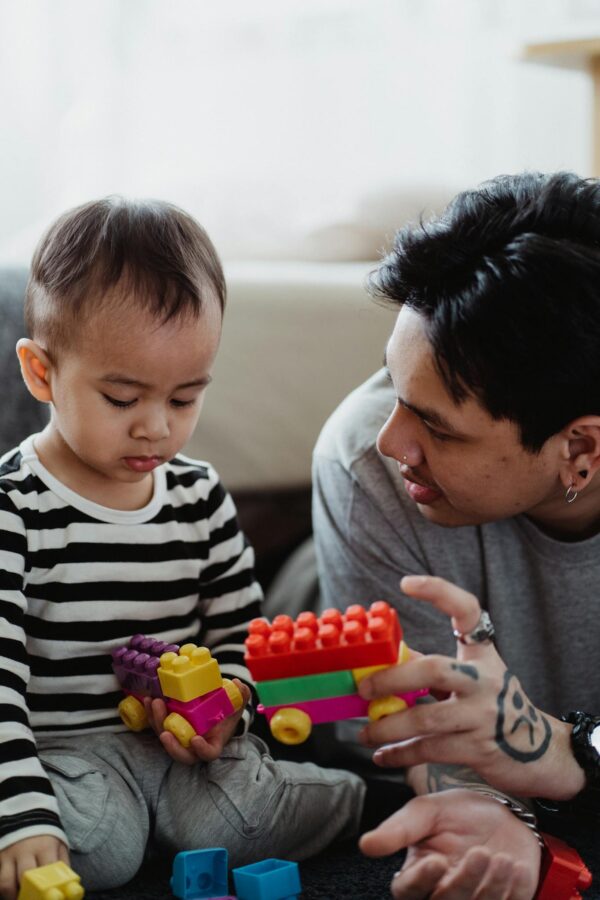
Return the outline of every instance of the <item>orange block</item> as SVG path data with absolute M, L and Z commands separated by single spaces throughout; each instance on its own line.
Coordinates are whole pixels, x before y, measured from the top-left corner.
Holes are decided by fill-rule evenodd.
M 396 611 L 385 601 L 377 601 L 367 610 L 359 605 L 349 606 L 343 615 L 338 609 L 328 609 L 319 617 L 310 612 L 301 613 L 295 621 L 289 616 L 277 616 L 272 623 L 265 619 L 253 619 L 248 628 L 249 635 L 245 642 L 246 648 L 245 662 L 255 681 L 261 681 L 371 666 L 397 663 L 402 631 Z

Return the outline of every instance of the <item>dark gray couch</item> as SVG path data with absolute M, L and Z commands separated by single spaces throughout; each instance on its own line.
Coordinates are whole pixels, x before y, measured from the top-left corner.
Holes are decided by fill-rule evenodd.
M 30 396 L 21 377 L 15 349 L 15 345 L 18 338 L 26 335 L 23 317 L 23 300 L 27 278 L 27 270 L 23 268 L 0 269 L 0 383 L 4 399 L 0 404 L 0 455 L 10 449 L 21 441 L 26 436 L 43 428 L 48 418 L 48 409 Z

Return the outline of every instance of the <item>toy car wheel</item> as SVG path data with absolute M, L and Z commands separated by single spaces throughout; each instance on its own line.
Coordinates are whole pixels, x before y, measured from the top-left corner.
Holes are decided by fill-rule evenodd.
M 177 713 L 171 713 L 165 719 L 163 723 L 163 729 L 172 733 L 183 747 L 189 747 L 192 739 L 197 733 L 190 723 L 182 716 Z
M 230 700 L 235 710 L 239 710 L 243 705 L 243 698 L 241 693 L 233 681 L 223 677 L 223 687 L 227 693 Z
M 391 696 L 383 698 L 379 698 L 370 702 L 368 708 L 368 716 L 371 721 L 376 721 L 389 715 L 405 710 L 409 706 L 404 700 L 395 696 Z
M 308 739 L 312 729 L 312 723 L 308 714 L 301 710 L 293 708 L 285 708 L 277 711 L 270 720 L 270 729 L 273 736 L 280 742 L 289 745 L 294 745 L 302 743 Z
M 148 720 L 144 706 L 137 698 L 129 695 L 119 703 L 118 710 L 122 720 L 129 729 L 135 732 L 141 731 L 148 727 Z

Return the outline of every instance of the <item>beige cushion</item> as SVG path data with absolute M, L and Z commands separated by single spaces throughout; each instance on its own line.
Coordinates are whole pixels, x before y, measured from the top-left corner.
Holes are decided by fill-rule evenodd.
M 364 289 L 364 279 L 375 263 L 248 263 L 226 266 L 229 295 L 221 347 L 199 424 L 184 452 L 213 463 L 229 489 L 248 489 L 299 486 L 310 483 L 311 452 L 322 424 L 344 396 L 381 365 L 384 346 L 393 326 L 395 312 L 376 305 Z

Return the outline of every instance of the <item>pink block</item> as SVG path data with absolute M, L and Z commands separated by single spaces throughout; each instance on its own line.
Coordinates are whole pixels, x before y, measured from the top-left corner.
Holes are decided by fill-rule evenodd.
M 258 707 L 258 712 L 264 713 L 269 721 L 278 709 L 289 708 L 299 709 L 307 713 L 314 724 L 318 724 L 363 716 L 367 715 L 368 702 L 356 694 L 347 696 L 312 700 L 274 706 L 264 707 L 261 703 Z
M 234 713 L 234 708 L 225 689 L 221 687 L 190 701 L 182 702 L 170 698 L 166 700 L 168 710 L 179 714 L 189 722 L 198 734 L 203 735 L 216 724 Z
M 264 714 L 269 722 L 278 709 L 290 708 L 299 709 L 307 713 L 313 724 L 317 724 L 367 716 L 368 712 L 369 701 L 356 694 L 346 696 L 305 701 L 266 707 L 261 704 L 257 707 L 258 712 Z M 406 702 L 408 706 L 414 706 L 417 697 L 423 696 L 429 692 L 423 690 L 397 695 Z

